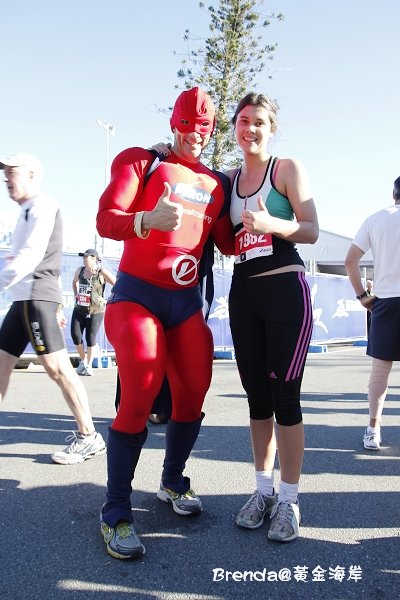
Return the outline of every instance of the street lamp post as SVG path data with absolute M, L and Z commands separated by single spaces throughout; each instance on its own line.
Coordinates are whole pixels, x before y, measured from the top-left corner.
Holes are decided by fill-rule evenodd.
M 115 135 L 115 126 L 108 122 L 103 120 L 97 119 L 98 126 L 104 129 L 106 133 L 105 165 L 104 176 L 104 187 L 106 188 L 108 184 L 109 176 L 109 149 L 110 135 Z M 100 333 L 100 349 L 98 345 L 96 346 L 100 351 L 97 358 L 99 367 L 103 366 L 102 365 L 101 360 L 103 353 L 105 353 L 107 348 L 106 335 L 103 322 L 101 326 Z M 101 240 L 101 258 L 104 258 L 105 242 L 104 237 Z
M 115 135 L 115 126 L 108 122 L 103 120 L 97 119 L 97 123 L 99 127 L 101 127 L 105 130 L 106 134 L 106 143 L 105 160 L 104 183 L 104 187 L 107 187 L 109 174 L 109 145 L 110 135 Z M 102 238 L 101 251 L 102 257 L 104 254 L 104 238 Z

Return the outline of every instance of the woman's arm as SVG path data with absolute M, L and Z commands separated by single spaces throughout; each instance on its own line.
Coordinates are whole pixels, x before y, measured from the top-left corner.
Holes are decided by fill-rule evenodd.
M 296 220 L 291 221 L 271 216 L 264 204 L 261 195 L 259 201 L 260 212 L 243 211 L 242 217 L 244 226 L 248 231 L 260 234 L 265 233 L 270 233 L 294 243 L 314 243 L 318 240 L 319 230 L 318 220 L 307 174 L 301 162 L 295 159 L 281 159 L 275 170 L 275 186 L 278 192 L 287 197 L 292 207 Z
M 72 288 L 74 295 L 75 299 L 77 296 L 78 292 L 77 283 L 78 285 L 79 276 L 81 269 L 81 267 L 79 267 L 75 272 L 72 282 Z
M 115 286 L 116 279 L 115 275 L 113 273 L 106 269 L 102 268 L 100 272 L 106 282 L 113 286 L 114 284 Z

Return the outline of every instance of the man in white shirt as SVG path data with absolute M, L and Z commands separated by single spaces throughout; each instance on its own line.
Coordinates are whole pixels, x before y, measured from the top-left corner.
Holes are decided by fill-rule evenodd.
M 371 311 L 371 320 L 368 338 L 367 353 L 372 359 L 372 364 L 368 388 L 369 410 L 370 421 L 363 438 L 364 447 L 369 450 L 379 450 L 382 440 L 380 424 L 389 376 L 393 362 L 400 360 L 400 176 L 394 181 L 393 196 L 395 204 L 377 212 L 367 218 L 354 238 L 345 260 L 346 269 L 357 298 L 366 309 Z M 374 264 L 374 295 L 369 295 L 362 285 L 359 263 L 362 257 L 370 248 L 372 252 Z
M 29 154 L 20 153 L 0 161 L 0 170 L 4 170 L 4 177 L 11 199 L 18 203 L 21 210 L 12 239 L 12 247 L 0 276 L 0 291 L 9 290 L 13 302 L 0 328 L 0 403 L 5 396 L 12 371 L 30 341 L 39 360 L 52 380 L 57 383 L 77 423 L 78 430 L 66 439 L 72 443 L 63 450 L 52 455 L 52 461 L 61 464 L 74 464 L 105 452 L 105 444 L 102 437 L 95 429 L 90 412 L 87 394 L 69 359 L 63 334 L 59 325 L 64 319 L 59 313 L 62 301 L 59 283 L 62 255 L 62 223 L 59 207 L 53 198 L 41 192 L 40 186 L 43 175 L 43 167 L 37 158 Z

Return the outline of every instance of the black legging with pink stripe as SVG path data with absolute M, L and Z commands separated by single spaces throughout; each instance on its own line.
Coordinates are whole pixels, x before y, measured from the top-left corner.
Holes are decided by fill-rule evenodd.
M 300 402 L 300 391 L 306 357 L 311 336 L 313 320 L 309 289 L 304 273 L 298 271 L 271 275 L 233 279 L 229 300 L 230 323 L 237 363 L 243 387 L 247 393 L 251 418 L 257 420 L 268 419 L 274 415 L 278 424 L 289 426 L 296 425 L 302 421 Z

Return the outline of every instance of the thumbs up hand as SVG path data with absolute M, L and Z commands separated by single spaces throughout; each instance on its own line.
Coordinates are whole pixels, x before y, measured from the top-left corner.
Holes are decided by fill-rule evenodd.
M 152 211 L 145 211 L 143 218 L 143 225 L 144 229 L 157 229 L 161 231 L 175 231 L 179 229 L 182 223 L 183 209 L 181 204 L 171 200 L 171 188 L 168 182 L 164 182 L 164 189 L 155 207 Z
M 244 210 L 242 213 L 242 221 L 245 229 L 249 232 L 258 234 L 267 233 L 274 233 L 273 220 L 264 203 L 261 194 L 257 201 L 259 211 Z

